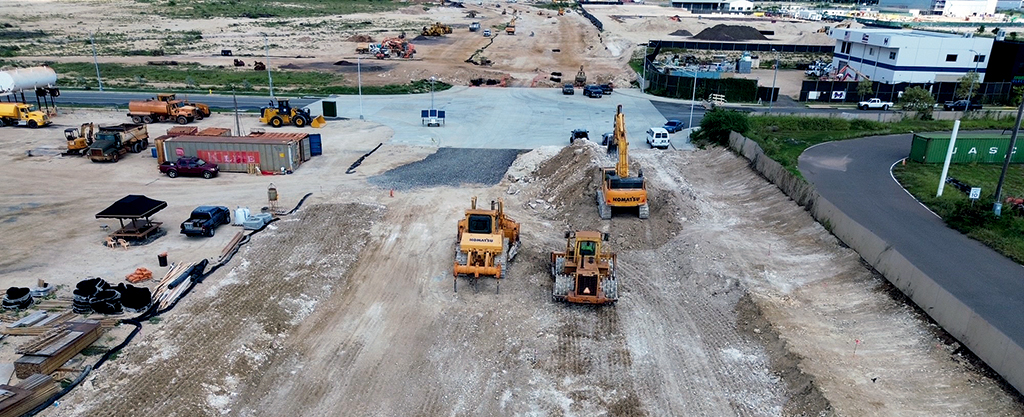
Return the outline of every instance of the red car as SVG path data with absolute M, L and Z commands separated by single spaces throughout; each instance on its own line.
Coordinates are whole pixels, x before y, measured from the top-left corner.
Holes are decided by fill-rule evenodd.
M 160 165 L 159 169 L 161 173 L 165 173 L 169 178 L 174 178 L 180 175 L 186 175 L 201 176 L 208 179 L 218 175 L 219 169 L 216 164 L 210 163 L 196 157 L 181 157 L 175 162 L 166 161 Z

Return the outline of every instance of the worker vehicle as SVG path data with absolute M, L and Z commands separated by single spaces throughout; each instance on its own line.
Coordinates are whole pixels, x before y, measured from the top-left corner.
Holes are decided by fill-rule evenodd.
M 982 109 L 982 104 L 978 103 L 974 103 L 969 100 L 956 100 L 954 101 L 949 101 L 945 102 L 943 106 L 944 110 L 951 111 L 965 111 L 978 110 Z
M 33 110 L 34 106 L 30 104 L 22 103 L 14 103 L 4 102 L 0 104 L 0 126 L 24 126 L 34 128 L 42 127 L 51 124 L 52 122 L 47 114 L 41 111 Z
M 662 126 L 666 131 L 670 133 L 674 133 L 678 132 L 686 127 L 686 123 L 676 119 L 670 119 Z
M 601 98 L 603 94 L 603 90 L 599 86 L 595 85 L 586 85 L 583 90 L 583 95 L 588 97 L 595 98 Z
M 475 32 L 479 30 L 481 26 L 479 22 L 472 22 L 469 26 L 469 31 L 471 32 Z
M 483 36 L 486 37 L 491 37 L 492 34 L 490 29 L 485 29 L 483 32 Z
M 882 100 L 878 98 L 872 98 L 866 101 L 860 101 L 858 104 L 858 109 L 863 110 L 868 110 L 870 109 L 875 110 L 879 109 L 883 110 L 887 110 L 895 104 L 891 102 L 882 101 Z
M 378 59 L 390 58 L 392 55 L 403 58 L 412 58 L 416 52 L 414 45 L 410 43 L 403 37 L 386 38 L 379 44 L 370 45 L 370 52 Z
M 607 95 L 608 95 L 612 94 L 613 90 L 613 88 L 612 84 L 608 83 L 609 84 L 599 84 L 598 87 L 602 90 L 602 94 Z
M 96 128 L 94 123 L 83 123 L 80 128 L 69 128 L 65 129 L 64 134 L 67 141 L 67 150 L 61 155 L 84 155 L 86 150 L 91 146 L 94 141 L 94 137 Z
M 465 218 L 458 222 L 457 247 L 453 270 L 454 280 L 453 288 L 457 292 L 457 283 L 460 276 L 478 279 L 484 276 L 489 276 L 499 280 L 505 277 L 508 264 L 513 260 L 520 247 L 520 224 L 505 214 L 502 200 L 492 201 L 490 210 L 477 208 L 477 197 L 473 196 L 470 209 L 465 211 Z M 497 286 L 496 291 L 501 289 Z
M 171 178 L 175 178 L 181 175 L 201 176 L 207 180 L 219 174 L 219 168 L 217 164 L 207 162 L 201 158 L 195 157 L 179 157 L 176 162 L 166 161 L 159 165 L 159 171 Z
M 186 124 L 196 120 L 196 108 L 191 106 L 185 106 L 180 101 L 171 102 L 154 99 L 147 100 L 134 100 L 129 102 L 129 113 L 126 115 L 131 118 L 132 122 L 136 124 L 142 123 L 149 124 L 157 121 L 161 122 L 166 121 L 174 121 L 180 124 Z
M 516 26 L 516 23 L 517 17 L 513 16 L 513 17 L 510 21 L 505 27 L 505 31 L 507 35 L 515 35 L 516 29 L 515 24 Z
M 574 143 L 578 139 L 586 140 L 589 139 L 589 134 L 588 130 L 584 129 L 573 129 L 570 134 L 570 144 Z
M 230 211 L 227 207 L 221 206 L 199 206 L 194 209 L 189 218 L 180 225 L 180 233 L 189 236 L 202 236 L 211 237 L 215 235 L 215 229 L 221 225 L 230 223 Z
M 195 108 L 195 120 L 201 120 L 208 117 L 212 114 L 209 106 L 203 103 L 194 102 L 190 102 L 187 98 L 182 100 L 178 100 L 175 94 L 172 93 L 168 94 L 157 94 L 157 100 L 167 102 L 175 102 L 180 103 L 181 106 L 190 106 Z
M 616 113 L 613 133 L 615 145 L 618 153 L 618 161 L 614 167 L 598 167 L 598 182 L 600 186 L 596 196 L 600 218 L 606 220 L 611 219 L 613 208 L 637 208 L 639 218 L 646 220 L 649 216 L 646 183 L 641 170 L 635 178 L 630 176 L 628 160 L 628 141 L 626 137 L 624 115 L 620 104 Z
M 587 79 L 586 75 L 584 71 L 584 67 L 581 65 L 580 69 L 575 77 L 574 82 L 574 87 L 585 87 Z
M 260 123 L 268 124 L 276 128 L 280 127 L 287 124 L 292 124 L 296 127 L 304 127 L 311 124 L 314 128 L 322 128 L 326 123 L 324 117 L 321 115 L 314 117 L 311 116 L 308 109 L 304 108 L 294 108 L 290 106 L 289 99 L 278 99 L 276 105 L 272 101 L 268 106 L 261 108 L 261 112 Z
M 666 129 L 658 127 L 651 127 L 646 132 L 646 143 L 652 148 L 656 148 L 667 149 L 670 145 L 669 133 Z
M 93 162 L 102 162 L 106 161 L 117 162 L 121 156 L 129 152 L 138 153 L 148 148 L 149 142 L 148 130 L 145 124 L 133 124 L 125 123 L 111 126 L 100 126 L 93 142 L 88 149 L 88 155 Z
M 441 36 L 453 33 L 453 30 L 451 26 L 445 25 L 440 22 L 436 22 L 430 26 L 423 27 L 421 33 L 422 36 Z
M 563 95 L 574 95 L 575 91 L 574 85 L 570 84 L 564 84 L 562 88 L 562 91 Z
M 602 246 L 608 239 L 608 234 L 595 231 L 579 231 L 575 232 L 566 232 L 566 247 L 564 251 L 555 251 L 550 254 L 551 271 L 554 282 L 552 292 L 553 301 L 587 304 L 614 304 L 618 299 L 618 284 L 615 275 L 616 254 L 602 251 Z

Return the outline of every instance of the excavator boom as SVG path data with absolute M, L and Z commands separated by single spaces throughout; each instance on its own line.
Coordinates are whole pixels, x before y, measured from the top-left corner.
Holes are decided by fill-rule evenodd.
M 617 112 L 615 117 L 614 132 L 614 137 L 618 150 L 618 160 L 616 164 L 616 175 L 622 178 L 629 177 L 628 152 L 628 141 L 626 137 L 624 115 L 622 112 L 622 104 L 617 106 Z

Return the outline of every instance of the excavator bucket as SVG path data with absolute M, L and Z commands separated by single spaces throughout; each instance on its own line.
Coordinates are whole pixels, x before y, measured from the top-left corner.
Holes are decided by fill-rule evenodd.
M 311 126 L 314 128 L 321 128 L 325 126 L 326 125 L 326 121 L 323 115 L 319 115 L 314 118 L 313 118 L 311 122 Z

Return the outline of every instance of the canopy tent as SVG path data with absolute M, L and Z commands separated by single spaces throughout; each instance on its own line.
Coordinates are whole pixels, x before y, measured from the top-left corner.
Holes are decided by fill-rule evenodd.
M 146 239 L 152 233 L 157 231 L 162 223 L 150 221 L 149 217 L 167 207 L 167 202 L 151 199 L 142 195 L 128 195 L 97 214 L 95 218 L 115 218 L 119 220 L 122 228 L 113 233 L 110 237 L 121 238 L 125 237 Z M 126 219 L 131 221 L 126 227 L 125 223 Z

